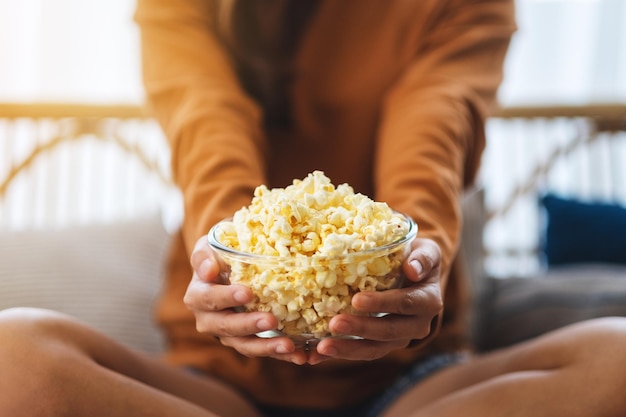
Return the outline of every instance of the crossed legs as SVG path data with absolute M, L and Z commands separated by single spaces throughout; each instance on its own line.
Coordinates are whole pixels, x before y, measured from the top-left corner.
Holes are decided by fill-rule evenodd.
M 26 409 L 29 416 L 111 416 L 260 417 L 251 404 L 235 391 L 216 381 L 193 376 L 154 359 L 128 349 L 66 316 L 46 311 L 30 309 L 16 309 L 0 312 L 0 415 L 24 415 Z M 440 372 L 410 390 L 385 412 L 383 417 L 504 416 L 620 417 L 626 415 L 626 401 L 623 390 L 626 385 L 626 318 L 606 318 L 579 323 L 522 344 L 474 358 L 465 363 Z

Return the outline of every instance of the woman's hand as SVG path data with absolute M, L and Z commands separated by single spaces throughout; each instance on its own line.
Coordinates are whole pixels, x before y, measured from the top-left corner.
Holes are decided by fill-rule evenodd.
M 443 304 L 440 283 L 441 256 L 439 247 L 434 241 L 427 239 L 415 239 L 409 255 L 403 265 L 404 273 L 407 279 L 403 288 L 377 292 L 363 292 L 355 294 L 352 299 L 352 306 L 363 312 L 374 313 L 381 312 L 390 313 L 383 317 L 366 317 L 347 314 L 338 315 L 330 321 L 330 327 L 333 332 L 363 337 L 363 340 L 329 339 L 322 340 L 317 346 L 316 352 L 311 352 L 308 361 L 312 365 L 331 358 L 339 358 L 353 360 L 371 360 L 379 358 L 394 350 L 405 348 L 411 341 L 422 339 L 429 335 L 432 321 L 443 310 Z
M 208 245 L 205 237 L 198 240 L 191 257 L 191 263 L 194 273 L 185 295 L 184 301 L 188 308 L 194 313 L 196 320 L 196 327 L 199 332 L 217 337 L 223 345 L 232 347 L 245 356 L 266 356 L 299 364 L 304 364 L 308 360 L 304 351 L 296 351 L 294 343 L 288 337 L 279 337 L 270 339 L 257 337 L 256 333 L 277 328 L 277 320 L 271 313 L 261 312 L 240 313 L 233 310 L 234 307 L 241 306 L 253 300 L 253 295 L 250 289 L 241 285 L 230 285 L 222 283 L 219 275 L 220 269 L 225 267 L 219 260 L 217 256 Z

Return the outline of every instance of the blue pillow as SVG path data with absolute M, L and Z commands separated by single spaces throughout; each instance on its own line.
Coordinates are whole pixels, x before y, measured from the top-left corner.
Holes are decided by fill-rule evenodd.
M 543 238 L 543 250 L 548 266 L 586 262 L 626 264 L 626 207 L 616 204 L 585 201 L 564 198 L 551 194 L 541 197 L 541 203 L 545 210 L 546 218 L 545 234 Z

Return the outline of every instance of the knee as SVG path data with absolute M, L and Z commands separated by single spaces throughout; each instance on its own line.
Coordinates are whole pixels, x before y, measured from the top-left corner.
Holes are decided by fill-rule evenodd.
M 626 367 L 626 358 L 623 354 L 626 350 L 626 317 L 603 317 L 580 322 L 564 329 L 562 343 L 568 346 L 574 353 L 574 358 L 585 358 L 586 361 L 591 360 L 599 362 L 605 362 L 615 367 Z
M 59 415 L 63 404 L 57 390 L 60 373 L 64 367 L 62 354 L 63 348 L 62 340 L 56 330 L 62 326 L 63 316 L 46 310 L 27 308 L 15 308 L 0 311 L 0 361 L 2 368 L 0 375 L 0 390 L 3 394 L 0 399 L 0 415 L 23 415 L 25 410 L 29 410 L 29 415 Z
M 45 345 L 58 334 L 65 322 L 70 320 L 65 316 L 56 312 L 44 309 L 20 307 L 0 310 L 0 336 L 2 353 L 6 354 L 10 351 L 26 353 Z
M 573 366 L 604 372 L 618 368 L 626 378 L 626 356 L 622 354 L 626 349 L 626 317 L 602 317 L 575 323 L 552 332 L 528 342 L 519 349 L 514 347 L 508 350 L 508 356 L 516 369 L 558 369 Z
M 590 348 L 595 348 L 602 349 L 598 352 L 614 348 L 623 353 L 626 346 L 626 317 L 603 317 L 580 323 L 582 334 L 580 338 L 582 343 L 586 340 Z
M 626 343 L 626 317 L 609 317 L 590 320 L 582 325 L 583 334 L 580 340 L 584 347 L 581 352 L 584 357 L 582 369 L 589 375 L 592 369 L 596 369 L 596 375 L 589 376 L 589 380 L 596 381 L 594 391 L 601 399 L 604 404 L 613 403 L 619 411 L 626 409 L 626 399 L 623 395 L 623 388 L 626 384 Z
M 31 367 L 50 359 L 54 359 L 54 355 L 59 353 L 62 347 L 69 347 L 73 344 L 72 339 L 72 329 L 75 325 L 74 321 L 68 316 L 49 310 L 34 308 L 12 308 L 10 309 L 0 310 L 0 357 L 14 359 L 4 363 L 23 363 Z
M 0 346 L 5 352 L 10 348 L 14 348 L 23 343 L 28 339 L 34 337 L 37 332 L 35 328 L 42 325 L 50 313 L 46 310 L 34 308 L 25 308 L 22 307 L 6 309 L 0 311 L 0 339 L 2 343 Z

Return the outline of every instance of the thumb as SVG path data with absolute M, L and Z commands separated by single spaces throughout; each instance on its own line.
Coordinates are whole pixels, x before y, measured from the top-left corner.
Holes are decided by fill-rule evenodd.
M 219 280 L 220 267 L 217 256 L 207 243 L 205 238 L 201 238 L 197 242 L 192 253 L 190 260 L 191 265 L 200 280 L 207 282 L 213 282 Z
M 419 239 L 415 239 L 412 245 L 412 250 L 407 259 L 404 265 L 404 271 L 407 278 L 413 282 L 417 282 L 421 281 L 430 275 L 432 271 L 438 268 L 441 262 L 441 252 L 439 247 L 433 240 L 421 238 Z

